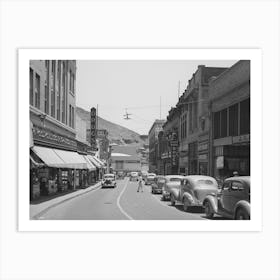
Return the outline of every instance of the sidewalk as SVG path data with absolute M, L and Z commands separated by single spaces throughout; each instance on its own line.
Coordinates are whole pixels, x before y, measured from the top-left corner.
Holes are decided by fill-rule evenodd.
M 56 206 L 64 202 L 72 199 L 79 196 L 87 193 L 96 189 L 100 187 L 101 183 L 102 182 L 97 182 L 96 184 L 89 187 L 85 189 L 79 189 L 73 192 L 57 197 L 41 203 L 35 204 L 30 204 L 30 219 L 38 219 L 40 215 L 47 211 L 51 208 Z

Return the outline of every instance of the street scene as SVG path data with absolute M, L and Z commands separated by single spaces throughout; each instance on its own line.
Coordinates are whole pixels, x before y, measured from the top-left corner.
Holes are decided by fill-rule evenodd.
M 250 220 L 250 60 L 201 60 L 179 61 L 129 60 L 125 61 L 63 60 L 30 60 L 29 78 L 30 146 L 30 183 L 29 189 L 30 219 L 39 220 L 202 220 Z

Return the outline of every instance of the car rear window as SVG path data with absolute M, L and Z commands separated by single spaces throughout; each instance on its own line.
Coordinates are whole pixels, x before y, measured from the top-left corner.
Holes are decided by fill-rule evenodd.
M 180 182 L 182 180 L 179 178 L 170 178 L 170 180 L 168 181 L 173 182 Z
M 199 180 L 196 182 L 200 185 L 214 185 L 213 181 L 209 180 Z

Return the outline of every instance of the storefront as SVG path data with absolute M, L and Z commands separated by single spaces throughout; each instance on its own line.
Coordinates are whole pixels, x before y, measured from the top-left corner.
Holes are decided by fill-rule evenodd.
M 235 171 L 240 175 L 250 175 L 250 142 L 246 141 L 243 142 L 242 139 L 244 140 L 249 137 L 242 138 L 238 137 L 233 137 L 233 145 L 227 145 L 214 147 L 214 165 L 213 163 L 214 169 L 214 176 L 217 178 L 225 179 L 223 178 L 231 177 Z
M 85 186 L 84 182 L 80 180 L 82 171 L 86 172 L 94 167 L 86 161 L 84 157 L 75 152 L 49 148 L 39 146 L 35 146 L 30 149 L 30 154 L 34 161 L 39 159 L 41 163 L 40 167 L 31 168 L 32 174 L 37 177 L 37 180 L 32 178 L 31 182 L 34 186 L 34 181 L 39 181 L 40 195 L 48 195 L 68 190 L 73 190 L 77 188 Z
M 198 153 L 197 146 L 198 148 L 197 142 L 193 142 L 189 144 L 189 160 L 188 171 L 188 175 L 194 175 L 198 174 Z
M 208 140 L 204 140 L 204 141 L 199 142 L 198 147 L 198 156 L 199 174 L 202 175 L 209 175 L 208 168 L 208 157 L 209 159 L 208 151 L 209 143 L 208 145 Z

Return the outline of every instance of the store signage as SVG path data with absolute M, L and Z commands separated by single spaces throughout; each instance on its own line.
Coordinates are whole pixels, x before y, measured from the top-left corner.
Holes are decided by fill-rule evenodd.
M 77 145 L 76 141 L 73 140 L 63 136 L 55 134 L 55 133 L 46 129 L 33 125 L 33 130 L 32 128 L 33 134 L 33 138 L 35 141 L 42 141 L 55 144 L 64 146 L 65 147 L 71 147 L 76 149 Z
M 208 143 L 199 143 L 198 147 L 198 151 L 208 150 Z
M 224 168 L 224 157 L 222 156 L 220 156 L 216 158 L 216 165 L 217 169 L 221 169 Z
M 90 130 L 90 143 L 93 148 L 97 147 L 96 146 L 96 133 L 97 135 L 96 126 L 96 108 L 92 107 L 91 109 L 91 113 Z
M 238 143 L 249 142 L 250 140 L 250 134 L 246 134 L 246 135 L 235 136 L 232 138 L 232 142 L 234 143 Z
M 198 154 L 198 159 L 201 160 L 207 160 L 208 159 L 208 155 L 206 154 L 200 154 L 199 156 Z

